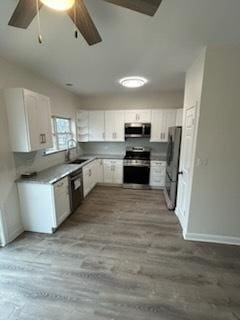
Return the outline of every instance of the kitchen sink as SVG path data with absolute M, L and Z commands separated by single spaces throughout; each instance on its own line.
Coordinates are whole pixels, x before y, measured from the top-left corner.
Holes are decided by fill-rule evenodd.
M 89 160 L 87 159 L 77 159 L 75 160 L 70 162 L 70 164 L 81 164 Z

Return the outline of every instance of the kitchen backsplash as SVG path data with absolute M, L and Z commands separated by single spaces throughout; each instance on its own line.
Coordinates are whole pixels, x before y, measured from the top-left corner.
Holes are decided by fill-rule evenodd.
M 126 147 L 130 146 L 134 146 L 150 148 L 152 153 L 153 154 L 157 154 L 166 155 L 167 147 L 167 143 L 150 143 L 148 139 L 142 139 L 136 138 L 138 139 L 129 139 L 125 142 L 112 142 L 114 143 L 106 142 L 91 142 L 79 143 L 79 149 L 81 154 L 90 154 L 88 155 L 95 154 L 125 154 L 126 148 Z
M 125 142 L 112 143 L 108 142 L 96 142 L 78 143 L 78 150 L 75 149 L 71 150 L 71 158 L 74 159 L 78 155 L 89 154 L 87 155 L 102 154 L 120 154 L 125 155 L 126 147 L 131 146 L 146 147 L 151 149 L 152 154 L 162 155 L 166 155 L 167 143 L 150 143 L 148 139 L 129 139 Z M 61 152 L 45 156 L 43 151 L 37 151 L 39 152 L 21 153 L 14 153 L 14 157 L 16 168 L 17 177 L 24 173 L 30 171 L 40 171 L 49 168 L 49 167 L 63 163 L 65 160 L 65 152 Z
M 17 176 L 19 176 L 24 173 L 30 171 L 40 171 L 49 168 L 49 167 L 63 163 L 65 160 L 65 152 L 60 152 L 47 155 L 44 155 L 44 150 L 39 150 L 41 151 L 26 153 L 14 153 L 14 158 L 16 169 Z M 72 148 L 71 153 L 71 158 L 76 158 L 77 154 L 77 150 Z

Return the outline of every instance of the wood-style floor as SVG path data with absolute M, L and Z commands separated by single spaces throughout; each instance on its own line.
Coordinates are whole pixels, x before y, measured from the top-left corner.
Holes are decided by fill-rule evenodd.
M 182 239 L 180 227 L 175 216 L 167 211 L 160 191 L 140 191 L 98 186 L 87 198 L 77 212 L 72 215 L 54 235 L 47 235 L 26 233 L 9 246 L 0 250 L 0 320 L 7 320 L 156 320 L 240 320 L 240 247 L 188 242 Z

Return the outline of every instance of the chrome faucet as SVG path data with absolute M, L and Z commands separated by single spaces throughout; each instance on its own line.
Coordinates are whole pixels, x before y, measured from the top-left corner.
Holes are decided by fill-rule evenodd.
M 67 149 L 65 155 L 65 162 L 69 162 L 70 160 L 70 143 L 72 142 L 76 143 L 75 144 L 77 148 L 77 142 L 76 140 L 72 138 L 73 139 L 69 139 L 67 142 Z

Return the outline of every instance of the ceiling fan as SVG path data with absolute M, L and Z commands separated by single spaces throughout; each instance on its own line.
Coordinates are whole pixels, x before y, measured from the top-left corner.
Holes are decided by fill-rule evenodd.
M 10 19 L 8 24 L 18 28 L 27 29 L 31 23 L 38 12 L 44 5 L 54 9 L 62 11 L 66 11 L 67 13 L 89 45 L 93 45 L 98 43 L 102 41 L 101 37 L 95 25 L 92 20 L 90 15 L 85 5 L 84 0 L 19 0 L 19 1 L 13 14 Z M 162 0 L 102 0 L 122 7 L 123 7 L 151 16 L 155 14 L 161 4 Z

